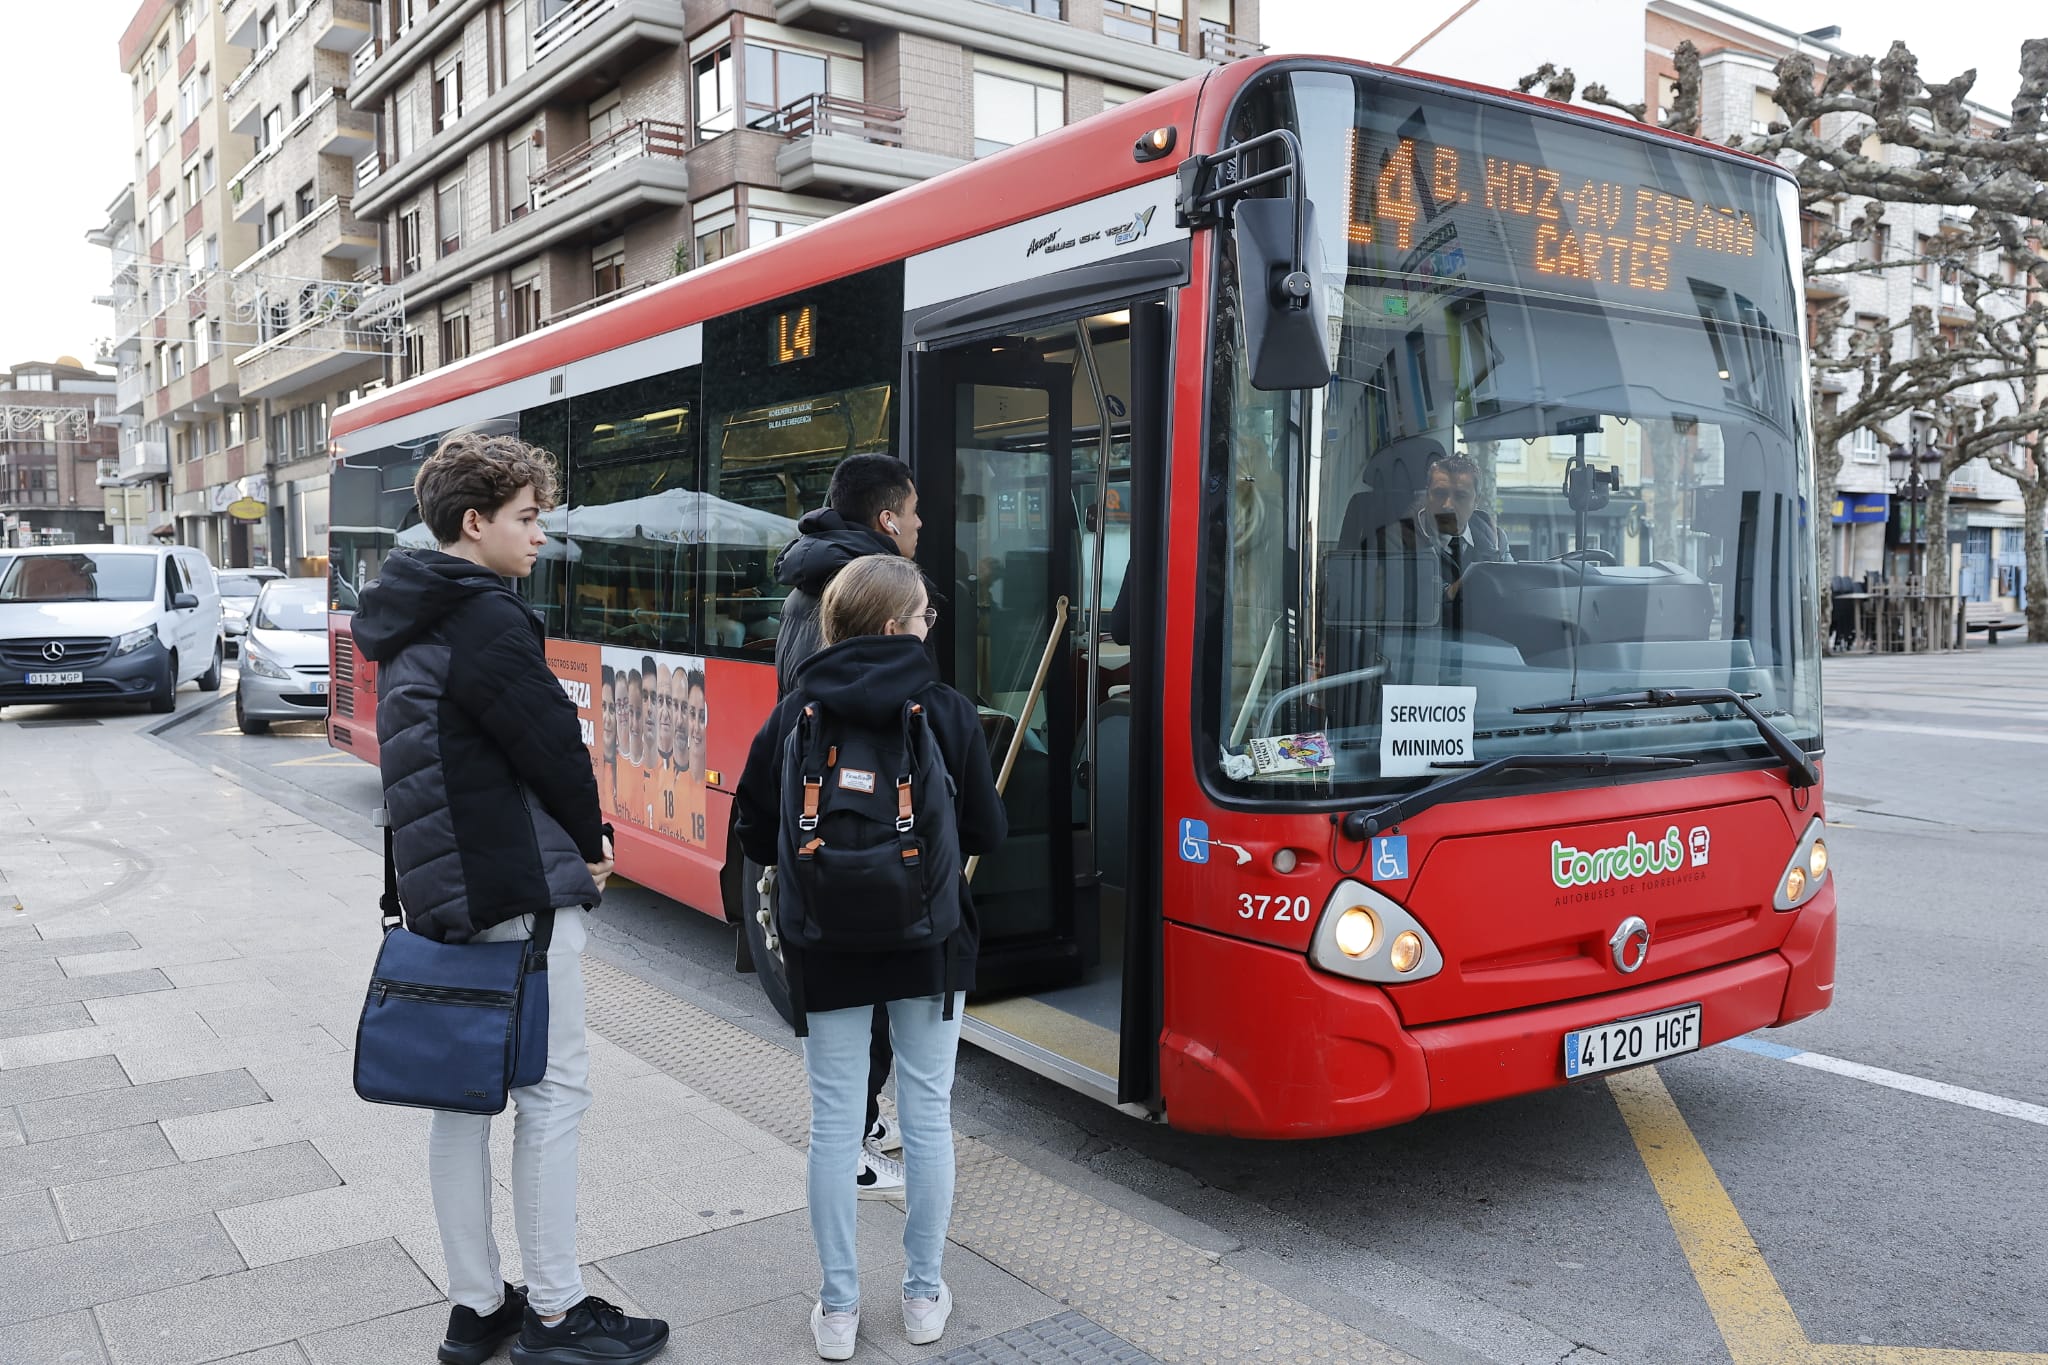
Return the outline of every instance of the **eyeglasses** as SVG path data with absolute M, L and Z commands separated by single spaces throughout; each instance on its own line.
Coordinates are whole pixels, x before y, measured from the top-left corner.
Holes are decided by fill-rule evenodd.
M 928 630 L 934 627 L 939 617 L 939 609 L 929 605 L 922 613 L 915 613 L 897 619 L 906 624 L 913 620 L 922 619 Z

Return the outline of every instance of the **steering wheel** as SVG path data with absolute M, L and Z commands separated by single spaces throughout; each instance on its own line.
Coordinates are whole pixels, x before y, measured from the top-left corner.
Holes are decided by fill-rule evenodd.
M 1601 548 L 1583 548 L 1561 554 L 1556 558 L 1561 562 L 1587 562 L 1608 565 L 1618 564 L 1618 558 L 1611 552 Z

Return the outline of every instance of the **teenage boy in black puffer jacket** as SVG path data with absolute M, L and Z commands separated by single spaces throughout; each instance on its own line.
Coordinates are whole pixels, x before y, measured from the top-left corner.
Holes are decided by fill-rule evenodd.
M 448 437 L 420 470 L 414 486 L 422 518 L 441 550 L 394 554 L 362 596 L 351 630 L 359 652 L 378 664 L 380 765 L 407 928 L 446 944 L 528 938 L 537 912 L 558 912 L 548 956 L 548 1070 L 541 1083 L 515 1090 L 512 1188 L 527 1290 L 502 1282 L 491 1214 L 490 1116 L 435 1111 L 430 1134 L 429 1172 L 453 1307 L 439 1359 L 449 1365 L 482 1365 L 513 1332 L 516 1365 L 636 1365 L 661 1351 L 668 1337 L 666 1322 L 634 1318 L 584 1292 L 575 1240 L 578 1128 L 591 1097 L 580 955 L 586 940 L 584 909 L 596 903 L 613 862 L 576 708 L 545 664 L 540 621 L 505 581 L 530 575 L 544 539 L 538 516 L 555 501 L 556 471 L 548 454 L 510 437 L 460 434 Z

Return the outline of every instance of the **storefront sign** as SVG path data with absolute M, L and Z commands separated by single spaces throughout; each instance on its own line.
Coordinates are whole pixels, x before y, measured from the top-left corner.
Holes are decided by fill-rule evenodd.
M 1848 494 L 1834 498 L 1832 520 L 1835 524 L 1865 523 L 1883 523 L 1888 519 L 1889 497 L 1885 492 Z
M 262 520 L 267 513 L 267 504 L 254 498 L 245 497 L 229 502 L 226 510 L 231 517 L 240 521 L 253 522 Z

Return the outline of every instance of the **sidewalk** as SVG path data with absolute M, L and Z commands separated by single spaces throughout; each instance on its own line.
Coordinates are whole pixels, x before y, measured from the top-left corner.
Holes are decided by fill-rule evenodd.
M 97 724 L 0 722 L 0 1365 L 307 1365 L 431 1362 L 445 1320 L 444 1275 L 425 1177 L 425 1113 L 361 1104 L 351 1092 L 349 1050 L 376 941 L 377 859 L 358 845 L 155 743 L 141 717 L 109 714 Z M 607 960 L 596 943 L 586 960 L 596 1099 L 584 1122 L 579 1243 L 591 1292 L 672 1322 L 668 1362 L 812 1362 L 807 1316 L 818 1277 L 804 1210 L 805 1083 L 797 1055 Z M 1411 1358 L 1231 1267 L 1225 1257 L 1094 1195 L 964 1136 L 947 1274 L 958 1304 L 943 1343 L 908 1347 L 894 1311 L 903 1215 L 897 1204 L 863 1203 L 861 1263 L 866 1310 L 857 1360 L 966 1362 L 1405 1361 Z M 519 1262 L 508 1220 L 509 1123 L 496 1126 L 498 1236 L 512 1276 Z M 189 724 L 203 699 L 186 692 L 178 723 Z

